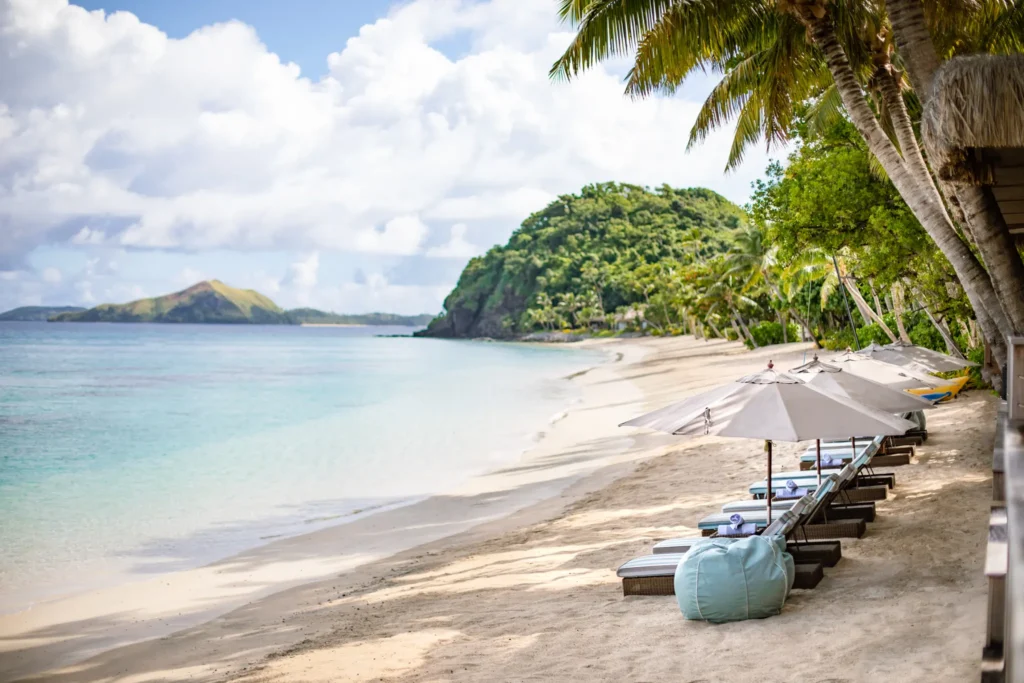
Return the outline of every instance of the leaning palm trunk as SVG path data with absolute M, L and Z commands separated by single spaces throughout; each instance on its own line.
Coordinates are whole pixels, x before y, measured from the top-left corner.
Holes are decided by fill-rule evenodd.
M 925 302 L 920 290 L 915 288 L 914 291 L 918 306 L 923 310 L 933 325 L 939 332 L 943 339 L 949 354 L 955 357 L 964 358 L 964 356 L 956 345 L 947 327 L 938 320 L 934 316 Z
M 971 226 L 978 250 L 989 272 L 991 280 L 1011 326 L 1016 333 L 1024 332 L 1024 266 L 1002 214 L 989 187 L 966 184 L 957 184 L 956 194 L 967 221 Z
M 955 231 L 941 205 L 929 200 L 920 183 L 912 175 L 864 99 L 862 90 L 829 18 L 818 19 L 810 15 L 802 18 L 809 29 L 810 37 L 823 54 L 845 108 L 852 122 L 918 220 L 950 262 L 975 310 L 984 335 L 993 347 L 1001 343 L 1005 355 L 1005 343 L 1001 342 L 1003 335 L 1009 333 L 1010 327 L 986 272 Z
M 726 335 L 723 334 L 711 320 L 709 316 L 705 321 L 709 325 L 715 334 L 717 338 L 727 339 Z M 742 339 L 738 329 L 735 330 L 736 331 L 738 338 Z M 735 329 L 735 323 L 733 328 Z
M 964 223 L 990 273 L 990 279 L 1012 331 L 1019 333 L 1024 332 L 1024 266 L 989 188 L 957 183 L 953 185 L 954 204 L 963 212 Z M 940 61 L 927 26 L 923 5 L 919 0 L 888 0 L 887 9 L 900 55 L 907 67 L 908 75 L 923 106 L 931 97 L 933 85 Z M 992 339 L 982 328 L 986 338 Z M 1009 330 L 1002 329 L 1004 336 Z
M 866 315 L 870 322 L 877 323 L 882 330 L 889 338 L 893 342 L 897 341 L 897 338 L 881 317 L 873 311 L 866 301 L 856 285 L 848 275 L 844 279 L 846 282 L 846 289 L 854 299 L 862 313 Z
M 894 315 L 899 333 L 900 339 L 905 343 L 911 343 L 911 341 L 903 320 L 904 305 L 903 298 L 902 285 L 895 281 L 891 286 L 891 299 L 893 306 Z
M 804 331 L 806 338 L 812 340 L 815 348 L 820 348 L 818 341 L 808 323 L 797 311 L 794 307 L 789 307 L 788 312 L 789 316 L 795 320 L 801 327 Z
M 939 69 L 940 61 L 927 26 L 923 3 L 919 0 L 886 0 L 886 10 L 893 28 L 894 38 L 900 55 L 906 65 L 911 82 L 922 103 L 928 98 L 935 72 Z
M 855 305 L 862 319 L 864 326 L 868 326 L 872 324 L 872 316 L 866 302 L 859 298 L 853 296 Z M 853 285 L 844 278 L 844 283 L 845 281 L 848 292 Z
M 788 315 L 794 319 L 804 330 L 808 338 L 814 341 L 815 349 L 820 347 L 809 325 L 793 306 L 788 306 L 787 311 Z M 762 272 L 764 280 L 774 295 L 781 303 L 785 304 L 785 300 L 779 288 L 774 282 L 770 276 L 768 270 L 764 269 Z
M 739 322 L 738 323 L 743 332 L 749 340 L 753 348 L 759 348 L 745 321 L 737 309 L 733 306 L 730 307 L 735 320 Z
M 875 306 L 875 310 L 879 316 L 883 316 L 886 310 L 884 310 L 878 294 L 873 283 L 874 282 L 869 281 L 869 285 L 873 298 Z
M 1024 330 L 1024 264 L 1017 253 L 1005 222 L 990 189 L 963 183 L 951 183 L 955 197 L 983 261 L 988 269 L 989 277 L 1002 311 L 1014 331 Z M 904 159 L 926 195 L 935 203 L 942 205 L 942 199 L 923 160 L 901 92 L 893 77 L 887 72 L 879 79 L 886 107 L 894 126 Z M 947 220 L 951 221 L 947 212 Z

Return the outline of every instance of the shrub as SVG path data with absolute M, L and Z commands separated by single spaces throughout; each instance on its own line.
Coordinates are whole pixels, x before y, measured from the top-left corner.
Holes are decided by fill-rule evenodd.
M 784 342 L 782 327 L 781 323 L 769 321 L 763 321 L 749 328 L 752 335 L 758 346 L 766 346 L 776 344 L 780 344 Z M 788 324 L 787 329 L 788 341 L 792 342 L 800 340 L 800 331 L 798 326 L 794 324 Z

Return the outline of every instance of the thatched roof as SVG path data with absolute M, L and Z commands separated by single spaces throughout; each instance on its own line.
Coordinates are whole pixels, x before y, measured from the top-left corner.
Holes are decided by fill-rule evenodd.
M 974 150 L 998 148 L 1024 148 L 1024 55 L 997 56 L 993 55 L 956 57 L 944 64 L 936 74 L 930 98 L 922 119 L 922 132 L 932 165 L 942 179 L 991 183 L 990 170 L 985 168 Z

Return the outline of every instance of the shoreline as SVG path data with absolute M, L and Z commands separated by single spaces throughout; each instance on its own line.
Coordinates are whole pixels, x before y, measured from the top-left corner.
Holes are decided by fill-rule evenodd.
M 527 474 L 533 460 L 551 455 L 553 442 L 573 441 L 565 424 L 571 415 L 589 408 L 584 386 L 579 399 L 532 430 L 536 441 L 502 468 L 476 476 L 447 492 L 393 505 L 313 531 L 270 541 L 211 563 L 150 578 L 42 600 L 19 612 L 0 614 L 0 655 L 9 654 L 0 665 L 0 681 L 15 680 L 55 668 L 71 666 L 83 660 L 208 622 L 249 602 L 386 559 L 425 544 L 442 541 L 479 525 L 501 520 L 559 495 L 594 469 L 582 474 L 566 467 L 560 477 L 538 477 Z M 130 627 L 112 620 L 108 628 L 82 639 L 69 632 L 30 656 L 20 651 L 35 639 L 32 632 L 60 630 L 62 624 L 81 620 L 100 621 L 122 613 L 135 614 Z M 635 343 L 624 352 L 608 353 L 606 360 L 559 379 L 577 382 L 581 377 L 613 375 L 629 364 L 621 362 L 631 355 L 635 363 L 647 352 Z M 316 557 L 316 547 L 347 540 L 343 537 L 376 537 L 367 548 L 350 544 L 349 551 L 327 559 Z M 403 532 L 413 521 L 433 518 L 432 531 L 419 537 Z M 235 567 L 244 566 L 249 590 L 238 587 Z M 280 561 L 280 555 L 291 555 L 305 546 L 303 562 Z M 608 339 L 573 346 L 590 349 L 608 345 Z M 513 491 L 494 501 L 487 498 L 505 490 Z M 478 513 L 466 521 L 464 511 Z

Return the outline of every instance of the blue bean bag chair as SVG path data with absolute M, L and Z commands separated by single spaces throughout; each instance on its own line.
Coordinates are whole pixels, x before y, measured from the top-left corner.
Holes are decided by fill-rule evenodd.
M 674 578 L 675 592 L 680 609 L 687 619 L 720 623 L 768 617 L 779 614 L 793 585 L 795 574 L 794 560 L 786 550 L 786 542 L 782 536 L 751 536 L 737 539 L 711 539 L 690 549 L 678 566 Z

